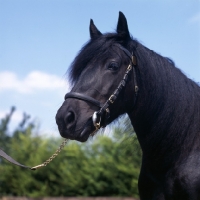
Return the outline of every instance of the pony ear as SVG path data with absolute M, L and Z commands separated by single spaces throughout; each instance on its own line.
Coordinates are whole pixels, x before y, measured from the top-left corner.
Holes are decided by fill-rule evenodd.
M 93 20 L 91 18 L 90 23 L 90 28 L 89 26 L 90 34 L 91 39 L 97 38 L 98 37 L 102 35 L 102 33 L 98 30 L 94 24 Z
M 127 21 L 125 16 L 120 10 L 119 15 L 117 27 L 117 33 L 123 36 L 123 37 L 130 38 L 130 34 L 129 33 Z

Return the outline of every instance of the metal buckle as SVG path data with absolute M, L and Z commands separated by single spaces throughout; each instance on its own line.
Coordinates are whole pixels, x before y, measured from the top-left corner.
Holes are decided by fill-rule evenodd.
M 97 128 L 95 129 L 100 129 L 100 122 L 98 123 L 96 123 L 95 127 Z
M 132 56 L 132 62 L 135 67 L 137 65 L 137 61 L 135 56 Z
M 114 103 L 114 100 L 111 99 L 115 96 L 113 95 L 112 94 L 109 98 L 110 103 Z
M 95 111 L 92 116 L 93 125 L 95 126 L 96 130 L 100 129 L 101 117 L 99 118 L 99 122 L 97 122 L 97 111 Z
M 139 86 L 135 86 L 135 93 L 137 93 L 139 88 L 137 87 Z
M 132 65 L 130 63 L 129 66 L 127 68 L 128 72 L 129 71 L 132 69 Z

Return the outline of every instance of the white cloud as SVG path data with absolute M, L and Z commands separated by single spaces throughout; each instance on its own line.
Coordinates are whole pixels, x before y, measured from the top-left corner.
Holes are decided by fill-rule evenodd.
M 4 72 L 0 72 L 0 93 L 1 91 L 10 90 L 15 91 L 21 93 L 32 93 L 39 90 L 63 90 L 68 90 L 69 88 L 69 84 L 64 80 L 57 76 L 49 74 L 39 71 L 34 71 L 30 72 L 27 76 L 21 79 L 15 73 L 8 71 L 2 71 Z
M 192 23 L 200 23 L 200 13 L 198 13 L 196 14 L 189 19 L 189 22 Z

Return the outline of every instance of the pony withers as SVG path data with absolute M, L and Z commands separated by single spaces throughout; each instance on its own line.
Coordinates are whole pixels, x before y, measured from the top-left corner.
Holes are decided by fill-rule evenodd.
M 73 86 L 71 92 L 66 94 L 64 103 L 59 109 L 56 116 L 56 120 L 59 131 L 62 137 L 83 142 L 87 141 L 88 137 L 93 134 L 102 127 L 104 127 L 116 119 L 121 115 L 127 113 L 130 119 L 138 138 L 143 153 L 141 170 L 138 185 L 141 200 L 153 199 L 160 200 L 170 199 L 171 200 L 200 200 L 200 88 L 198 84 L 188 78 L 174 65 L 173 61 L 154 52 L 141 44 L 130 36 L 126 18 L 120 11 L 116 32 L 103 34 L 97 29 L 92 20 L 90 22 L 90 40 L 81 50 L 74 60 L 71 66 L 70 77 Z

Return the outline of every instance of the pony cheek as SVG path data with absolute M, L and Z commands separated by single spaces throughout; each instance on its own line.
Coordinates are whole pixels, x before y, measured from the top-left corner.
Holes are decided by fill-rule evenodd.
M 117 87 L 120 81 L 119 79 L 118 81 L 118 77 L 114 78 L 116 77 L 113 77 L 113 74 L 109 73 L 110 74 L 106 74 L 103 78 L 101 82 L 98 87 L 100 89 L 98 89 L 100 92 L 102 97 L 103 96 L 105 99 L 106 100 L 107 100 Z M 115 75 L 117 76 L 117 74 Z

